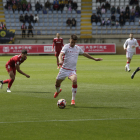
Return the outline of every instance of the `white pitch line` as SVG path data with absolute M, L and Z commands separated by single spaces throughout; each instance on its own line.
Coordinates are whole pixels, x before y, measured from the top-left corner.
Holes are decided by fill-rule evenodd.
M 0 124 L 16 123 L 36 123 L 49 122 L 65 122 L 78 121 L 76 122 L 81 121 L 105 121 L 110 120 L 108 121 L 117 120 L 139 120 L 140 118 L 109 118 L 105 119 L 82 119 L 68 120 L 49 120 L 35 121 L 22 121 L 8 122 L 0 122 Z

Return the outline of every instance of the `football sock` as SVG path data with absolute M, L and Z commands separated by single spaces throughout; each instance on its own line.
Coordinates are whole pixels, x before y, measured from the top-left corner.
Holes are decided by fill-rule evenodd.
M 8 86 L 9 90 L 12 85 L 14 81 L 15 80 L 9 79 Z
M 56 91 L 57 93 L 60 92 L 60 86 L 58 87 L 59 86 L 54 86 L 56 87 Z
M 127 62 L 126 67 L 127 65 L 128 70 L 129 68 L 130 62 Z
M 8 83 L 9 83 L 9 80 L 11 79 L 6 79 L 8 80 L 4 80 L 3 83 L 3 84 Z
M 76 85 L 72 85 L 72 100 L 75 100 L 75 98 L 77 90 L 77 83 Z

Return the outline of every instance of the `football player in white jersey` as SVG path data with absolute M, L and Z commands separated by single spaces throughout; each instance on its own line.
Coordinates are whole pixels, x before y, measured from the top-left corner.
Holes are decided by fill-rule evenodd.
M 81 54 L 86 57 L 93 60 L 97 61 L 101 61 L 103 59 L 101 58 L 94 58 L 87 53 L 84 52 L 79 46 L 75 45 L 77 40 L 77 36 L 75 35 L 71 35 L 70 42 L 71 43 L 67 44 L 63 47 L 59 56 L 59 64 L 63 66 L 62 67 L 60 70 L 58 75 L 57 76 L 55 85 L 56 89 L 56 91 L 54 95 L 54 97 L 55 99 L 62 90 L 60 87 L 61 82 L 67 77 L 72 81 L 72 96 L 71 105 L 75 105 L 75 98 L 77 90 L 77 83 L 76 66 L 79 53 L 80 54 Z
M 126 50 L 126 53 L 127 63 L 125 67 L 125 70 L 129 72 L 131 71 L 129 67 L 130 65 L 131 60 L 135 52 L 135 48 L 139 46 L 139 45 L 136 39 L 132 37 L 134 36 L 133 35 L 131 32 L 129 36 L 131 37 L 129 38 L 125 41 L 123 48 L 124 46 L 124 50 Z

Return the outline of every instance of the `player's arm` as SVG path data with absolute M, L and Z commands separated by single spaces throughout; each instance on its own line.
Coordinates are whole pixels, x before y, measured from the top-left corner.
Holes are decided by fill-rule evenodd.
M 30 78 L 30 76 L 26 74 L 22 71 L 21 72 L 20 67 L 21 66 L 17 65 L 15 66 L 17 70 L 20 74 L 24 75 L 28 78 Z
M 136 39 L 136 43 L 135 47 L 139 47 L 139 45 Z
M 53 52 L 54 50 L 54 43 L 53 41 L 52 50 Z
M 62 51 L 59 56 L 59 65 L 62 65 L 63 63 L 63 56 L 65 55 Z
M 127 40 L 126 40 L 123 46 L 125 51 L 126 49 L 127 51 L 127 47 L 128 43 Z
M 89 54 L 84 52 L 83 55 L 84 56 L 88 58 L 96 61 L 100 61 L 104 59 L 100 58 L 94 58 L 90 55 Z

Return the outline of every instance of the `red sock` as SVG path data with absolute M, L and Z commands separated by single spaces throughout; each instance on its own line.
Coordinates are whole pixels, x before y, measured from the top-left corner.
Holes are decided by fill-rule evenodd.
M 76 85 L 72 85 L 73 88 L 77 88 L 77 83 Z
M 59 67 L 59 63 L 57 63 L 58 68 Z
M 8 83 L 9 83 L 9 80 L 11 79 L 6 79 L 8 80 L 4 80 L 3 83 L 3 84 Z
M 15 81 L 11 79 L 9 79 L 8 86 L 9 90 L 10 88 L 11 87 L 13 82 Z

